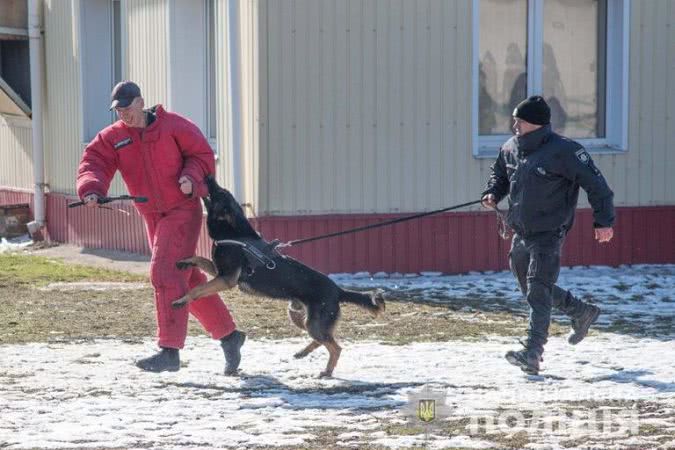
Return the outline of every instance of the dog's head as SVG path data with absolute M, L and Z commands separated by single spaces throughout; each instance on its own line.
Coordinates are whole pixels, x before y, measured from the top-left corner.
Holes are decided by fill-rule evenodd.
M 227 189 L 220 187 L 213 176 L 210 175 L 205 178 L 205 182 L 208 188 L 209 193 L 208 197 L 203 198 L 207 211 L 207 228 L 212 239 L 228 239 L 249 236 L 252 232 L 257 236 L 246 218 L 242 208 L 232 194 Z

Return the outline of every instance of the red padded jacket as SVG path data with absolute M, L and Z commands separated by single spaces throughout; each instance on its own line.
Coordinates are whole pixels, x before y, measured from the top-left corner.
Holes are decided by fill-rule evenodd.
M 182 176 L 186 176 L 192 181 L 194 202 L 209 193 L 204 181 L 204 176 L 215 173 L 215 156 L 206 139 L 196 125 L 181 115 L 165 111 L 160 104 L 151 109 L 157 119 L 144 129 L 129 127 L 120 120 L 102 130 L 85 149 L 78 169 L 77 182 L 77 193 L 80 198 L 93 193 L 102 196 L 106 195 L 115 172 L 119 170 L 130 194 L 136 196 L 148 197 L 148 202 L 134 204 L 140 213 L 165 212 L 190 200 L 180 189 L 178 179 Z

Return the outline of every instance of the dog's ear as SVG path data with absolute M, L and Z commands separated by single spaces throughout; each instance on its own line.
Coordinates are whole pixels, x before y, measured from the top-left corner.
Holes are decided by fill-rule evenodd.
M 211 203 L 208 197 L 202 197 L 202 200 L 206 208 L 209 209 L 211 204 Z

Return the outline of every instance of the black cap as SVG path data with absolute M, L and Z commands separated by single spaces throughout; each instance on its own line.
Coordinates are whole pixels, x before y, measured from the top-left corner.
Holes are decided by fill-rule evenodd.
M 513 111 L 513 116 L 521 119 L 536 125 L 545 125 L 550 123 L 551 113 L 550 109 L 543 97 L 536 95 L 528 98 L 519 103 Z
M 111 101 L 110 110 L 119 107 L 123 108 L 129 106 L 135 98 L 141 96 L 141 91 L 138 85 L 131 81 L 122 81 L 114 87 L 111 93 Z

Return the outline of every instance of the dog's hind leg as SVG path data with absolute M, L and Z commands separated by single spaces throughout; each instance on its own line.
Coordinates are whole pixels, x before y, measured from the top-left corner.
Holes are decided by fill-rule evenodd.
M 305 331 L 307 330 L 306 321 L 307 314 L 304 305 L 299 300 L 292 300 L 288 306 L 288 315 L 291 322 L 300 329 Z M 294 354 L 294 358 L 298 359 L 306 357 L 310 353 L 322 345 L 315 340 L 314 340 L 302 350 Z
M 340 315 L 339 305 L 337 301 L 324 303 L 320 306 L 309 307 L 306 324 L 308 332 L 315 341 L 321 345 L 325 346 L 329 354 L 329 358 L 326 369 L 319 374 L 320 378 L 327 377 L 331 377 L 339 359 L 342 349 L 336 341 L 333 335 L 335 327 Z
M 332 336 L 328 340 L 322 343 L 325 346 L 329 353 L 329 360 L 327 364 L 326 369 L 320 373 L 319 377 L 322 378 L 327 377 L 331 377 L 334 369 L 336 366 L 342 350 L 339 345 Z
M 213 262 L 205 258 L 197 256 L 192 257 L 181 260 L 176 263 L 176 267 L 181 270 L 184 270 L 195 266 L 199 268 L 213 277 L 217 276 L 217 270 Z
M 306 311 L 303 304 L 300 301 L 294 300 L 289 302 L 288 309 L 288 315 L 291 322 L 293 324 L 300 329 L 306 331 L 307 329 L 305 324 L 306 316 Z
M 205 283 L 195 287 L 189 291 L 182 297 L 172 302 L 172 307 L 175 309 L 181 308 L 187 305 L 194 300 L 206 296 L 216 293 L 220 291 L 232 288 L 236 283 L 234 285 L 227 279 L 221 277 L 217 277 Z

